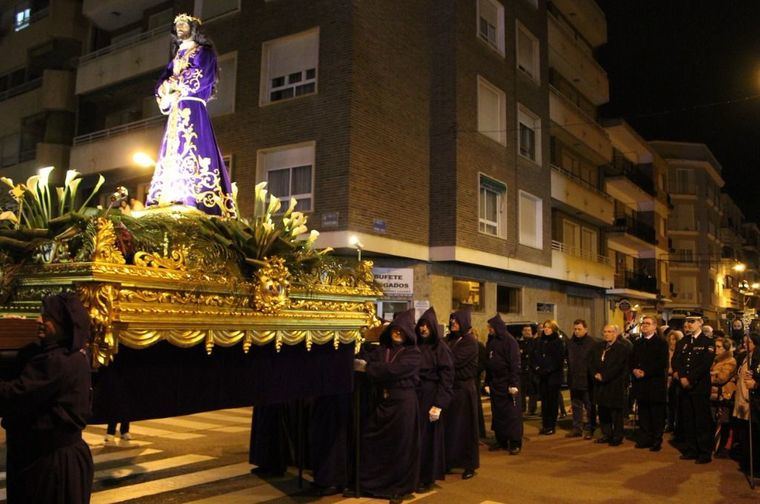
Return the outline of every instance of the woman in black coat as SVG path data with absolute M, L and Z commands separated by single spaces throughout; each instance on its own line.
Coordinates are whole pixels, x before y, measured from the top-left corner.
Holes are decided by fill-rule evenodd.
M 448 469 L 464 467 L 463 479 L 472 478 L 479 465 L 479 441 L 477 405 L 479 397 L 476 385 L 478 370 L 478 342 L 471 332 L 471 323 L 470 312 L 461 310 L 451 314 L 449 322 L 449 334 L 446 341 L 453 354 L 455 376 L 452 400 L 448 411 L 444 415 L 446 463 Z
M 542 427 L 538 434 L 547 435 L 555 434 L 558 410 L 558 399 L 562 382 L 562 373 L 564 358 L 564 347 L 559 335 L 559 329 L 556 321 L 548 320 L 543 323 L 543 333 L 534 345 L 531 362 L 535 372 L 540 377 L 540 393 L 542 404 L 541 408 L 542 416 Z
M 595 442 L 600 443 L 607 443 L 611 446 L 617 446 L 623 443 L 623 414 L 627 405 L 627 399 L 626 392 L 629 368 L 629 351 L 627 346 L 618 339 L 619 329 L 614 325 L 606 325 L 603 330 L 604 342 L 593 354 L 592 361 L 590 367 L 595 381 L 594 398 L 598 406 L 600 424 L 603 436 Z
M 448 410 L 453 390 L 454 374 L 453 358 L 447 345 L 439 339 L 437 318 L 433 308 L 429 308 L 419 319 L 416 329 L 421 356 L 420 381 L 418 392 L 421 431 L 420 448 L 420 472 L 418 493 L 425 493 L 435 480 L 444 480 L 446 466 L 444 425 L 440 418 L 443 411 Z
M 3 418 L 2 423 L 7 432 L 7 500 L 9 504 L 43 503 L 89 503 L 93 479 L 93 463 L 90 451 L 81 436 L 91 409 L 91 372 L 88 358 L 82 348 L 89 338 L 90 322 L 88 314 L 74 293 L 44 297 L 40 328 L 40 346 L 24 367 L 19 377 L 9 381 L 0 381 L 0 414 Z
M 403 312 L 394 319 L 380 337 L 380 345 L 366 355 L 366 359 L 355 359 L 355 370 L 366 372 L 367 378 L 376 389 L 378 401 L 362 426 L 359 474 L 361 491 L 370 496 L 388 498 L 393 502 L 400 503 L 402 498 L 417 489 L 419 468 L 419 408 L 417 394 L 418 376 L 420 364 L 420 352 L 416 345 L 414 309 Z
M 490 389 L 490 396 L 492 407 L 492 429 L 495 433 L 497 442 L 494 449 L 502 448 L 509 450 L 510 455 L 516 455 L 520 453 L 523 434 L 522 411 L 520 397 L 520 373 L 521 369 L 519 344 L 508 332 L 506 326 L 498 314 L 488 321 L 489 335 L 487 345 L 486 382 Z

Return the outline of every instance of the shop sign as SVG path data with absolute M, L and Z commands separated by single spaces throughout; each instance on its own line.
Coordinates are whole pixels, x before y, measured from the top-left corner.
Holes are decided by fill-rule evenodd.
M 385 297 L 409 297 L 413 295 L 414 270 L 410 268 L 388 268 L 374 267 L 373 272 L 376 281 L 382 286 Z

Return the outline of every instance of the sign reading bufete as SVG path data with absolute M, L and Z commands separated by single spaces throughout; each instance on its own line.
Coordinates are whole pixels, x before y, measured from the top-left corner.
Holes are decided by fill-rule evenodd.
M 411 297 L 413 293 L 414 273 L 412 268 L 385 268 L 377 267 L 373 269 L 375 280 L 382 286 L 385 297 Z

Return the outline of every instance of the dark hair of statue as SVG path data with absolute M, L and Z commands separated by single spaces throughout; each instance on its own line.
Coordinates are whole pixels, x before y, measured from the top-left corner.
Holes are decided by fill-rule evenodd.
M 196 22 L 188 21 L 187 23 L 190 28 L 190 38 L 199 46 L 203 46 L 217 56 L 215 47 L 212 40 L 206 35 L 201 25 Z M 179 50 L 182 41 L 177 37 L 176 24 L 172 26 L 171 32 L 170 53 L 170 59 L 174 58 Z M 216 95 L 220 74 L 220 69 L 217 62 L 215 70 L 215 78 L 211 94 L 209 100 L 214 99 Z

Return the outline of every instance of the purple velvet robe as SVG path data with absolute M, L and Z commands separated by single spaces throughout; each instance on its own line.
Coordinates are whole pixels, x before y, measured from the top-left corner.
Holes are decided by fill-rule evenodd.
M 202 46 L 179 51 L 164 71 L 156 86 L 156 96 L 164 114 L 169 115 L 147 200 L 147 205 L 176 203 L 194 207 L 207 214 L 233 218 L 236 214 L 230 179 L 216 141 L 206 105 L 212 94 L 217 70 L 216 57 L 212 49 Z M 170 95 L 175 97 L 167 103 L 161 100 Z

